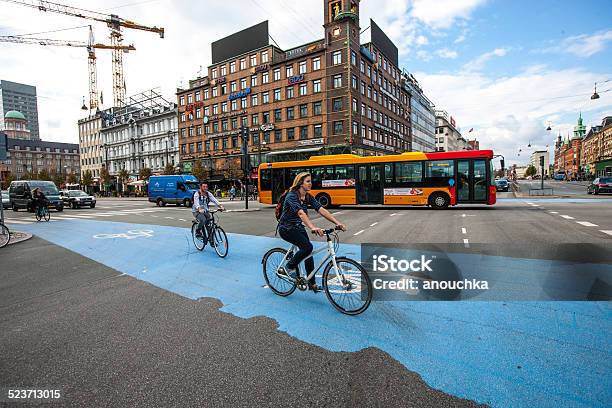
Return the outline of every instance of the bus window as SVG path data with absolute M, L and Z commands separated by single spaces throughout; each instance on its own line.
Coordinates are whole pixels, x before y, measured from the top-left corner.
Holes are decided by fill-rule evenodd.
M 312 178 L 312 189 L 318 189 L 322 188 L 322 181 L 327 180 L 331 178 L 333 173 L 333 166 L 328 166 L 324 167 L 314 167 L 310 169 L 311 174 Z
M 261 191 L 267 191 L 272 189 L 271 176 L 271 169 L 262 169 L 260 172 L 261 175 L 260 188 Z
M 454 160 L 438 160 L 436 161 L 430 161 L 426 162 L 426 166 L 425 181 L 428 186 L 449 186 L 449 180 L 454 178 Z
M 384 165 L 385 182 L 385 186 L 393 186 L 394 180 L 393 169 L 393 165 L 392 163 L 388 163 Z
M 292 185 L 295 178 L 299 173 L 304 172 L 310 172 L 311 169 L 309 168 L 291 168 L 289 174 L 289 184 Z
M 398 186 L 400 186 L 412 183 L 422 183 L 422 162 L 396 162 L 395 165 L 395 179 Z
M 337 165 L 339 166 L 335 166 L 335 174 L 334 179 L 339 180 L 348 180 L 353 179 L 355 178 L 354 171 L 354 166 L 352 165 Z

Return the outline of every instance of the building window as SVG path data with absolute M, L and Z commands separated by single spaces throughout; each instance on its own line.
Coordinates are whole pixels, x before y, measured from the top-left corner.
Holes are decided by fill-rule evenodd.
M 338 74 L 333 76 L 333 88 L 340 88 L 342 85 L 342 74 Z
M 197 136 L 201 136 L 202 134 L 202 128 L 201 126 L 197 126 L 196 129 L 196 134 Z
M 258 106 L 258 94 L 253 94 L 251 97 L 251 106 L 254 107 L 254 106 Z
M 274 90 L 274 94 L 273 95 L 274 101 L 280 101 L 281 99 L 281 89 L 279 88 Z
M 332 54 L 332 65 L 338 65 L 342 63 L 342 51 L 340 50 L 336 51 L 335 50 Z
M 217 70 L 215 67 L 213 70 L 212 68 L 211 75 L 212 79 L 216 79 L 217 77 Z
M 363 60 L 360 60 L 360 69 L 361 73 L 364 73 L 365 71 L 365 64 Z
M 221 87 L 221 95 L 226 95 L 227 93 L 227 86 L 226 84 L 222 84 Z
M 246 116 L 242 116 L 241 119 L 241 126 L 243 127 L 247 127 L 248 125 L 248 117 Z
M 214 139 L 213 142 L 213 148 L 214 150 L 218 150 L 219 148 L 219 139 Z
M 279 122 L 282 121 L 281 109 L 275 109 L 274 112 L 274 118 L 275 122 Z
M 240 81 L 240 86 L 242 90 L 246 88 L 247 86 L 247 82 L 246 78 L 242 78 Z
M 308 127 L 306 126 L 302 126 L 304 127 L 300 127 L 300 138 L 301 140 L 309 138 L 308 137 Z
M 252 75 L 251 78 L 251 87 L 253 87 L 257 86 L 257 75 Z
M 212 97 L 214 98 L 218 96 L 218 89 L 217 87 L 213 87 L 212 90 Z
M 301 105 L 300 106 L 300 118 L 303 118 L 308 116 L 308 111 L 307 104 L 303 104 Z
M 263 133 L 263 143 L 265 144 L 269 144 L 270 142 L 270 133 L 271 132 L 267 131 Z
M 204 91 L 204 98 L 205 100 L 209 99 L 209 91 L 210 90 L 206 89 Z
M 247 99 L 248 98 L 245 97 L 241 98 L 241 107 L 242 109 L 246 109 L 247 107 Z
M 268 93 L 267 91 L 262 93 L 262 103 L 265 104 L 269 103 L 269 91 Z
M 200 108 L 196 108 L 196 119 L 200 119 L 201 117 L 201 110 Z
M 353 112 L 357 112 L 358 111 L 358 107 L 357 100 L 358 99 L 354 98 L 352 100 L 352 106 Z
M 215 104 L 213 106 L 213 115 L 217 115 L 218 113 L 218 106 L 219 105 Z
M 269 83 L 269 71 L 268 73 L 267 71 L 262 74 L 262 84 L 266 84 Z
M 238 109 L 238 105 L 237 104 L 238 100 L 235 99 L 231 101 L 231 110 L 234 111 Z
M 195 94 L 195 101 L 197 102 L 201 100 L 201 95 L 200 91 L 197 91 Z
M 222 65 L 220 68 L 220 76 L 222 77 L 227 75 L 227 70 L 226 65 Z
M 186 146 L 187 145 L 183 144 L 181 146 L 181 152 L 182 154 L 186 154 Z
M 320 69 L 320 57 L 317 57 L 312 59 L 312 70 L 315 71 Z
M 180 102 L 178 103 L 182 106 L 185 105 L 185 100 L 184 96 L 181 96 L 179 100 Z
M 228 138 L 223 138 L 222 141 L 222 147 L 223 149 L 227 149 L 228 147 Z
M 356 64 L 356 55 L 355 51 L 351 51 L 351 64 L 355 66 Z
M 306 61 L 303 61 L 299 63 L 299 74 L 305 74 L 307 70 L 307 66 Z
M 294 118 L 294 108 L 292 107 L 288 107 L 286 111 L 287 115 L 287 120 L 293 120 Z
M 261 54 L 261 59 L 262 63 L 267 63 L 268 61 L 268 51 L 263 51 Z
M 314 80 L 313 83 L 313 93 L 320 93 L 321 91 L 321 81 L 320 79 L 318 80 Z
M 270 113 L 268 112 L 263 112 L 263 119 L 262 123 L 265 124 L 269 123 L 270 121 Z
M 254 126 L 259 124 L 259 119 L 258 114 L 253 114 L 252 117 L 252 125 L 254 125 Z
M 250 58 L 250 65 L 251 67 L 255 67 L 257 64 L 257 56 L 255 55 L 251 55 Z
M 236 129 L 238 126 L 238 122 L 237 118 L 232 118 L 231 121 L 231 125 L 232 129 Z
M 242 70 L 246 69 L 246 58 L 241 58 L 240 61 L 240 70 Z
M 293 65 L 289 65 L 287 66 L 286 67 L 286 78 L 293 76 Z
M 227 120 L 223 120 L 222 123 L 222 131 L 228 131 L 228 124 Z
M 343 102 L 342 98 L 336 98 L 332 100 L 332 110 L 335 112 L 341 111 L 343 108 Z
M 358 123 L 356 121 L 353 121 L 353 135 L 358 135 L 358 128 L 359 130 Z
M 341 121 L 334 121 L 333 124 L 333 134 L 335 135 L 339 135 L 343 133 L 343 122 Z
M 367 67 L 367 70 L 366 75 L 369 77 L 371 77 L 371 68 L 369 64 Z
M 293 98 L 294 96 L 294 87 L 292 86 L 286 88 L 286 98 L 289 99 Z
M 274 135 L 274 142 L 277 143 L 282 142 L 282 134 L 281 130 L 275 130 Z
M 233 60 L 230 64 L 230 73 L 235 73 L 236 71 L 236 62 L 234 61 Z
M 320 124 L 316 124 L 318 125 L 314 125 L 314 136 L 315 138 L 319 138 L 322 137 L 322 125 Z
M 319 101 L 313 103 L 313 115 L 321 115 L 322 113 L 322 103 Z
M 237 88 L 237 84 L 236 81 L 232 81 L 230 84 L 230 91 L 232 92 L 236 92 Z
M 300 96 L 304 96 L 307 95 L 307 84 L 305 83 L 299 85 L 299 94 Z
M 273 80 L 275 81 L 279 81 L 281 78 L 281 72 L 280 68 L 275 68 L 273 72 Z
M 227 102 L 223 102 L 221 105 L 221 109 L 222 113 L 226 113 L 227 111 Z
M 295 136 L 295 129 L 293 128 L 288 128 L 287 131 L 287 140 L 294 140 Z

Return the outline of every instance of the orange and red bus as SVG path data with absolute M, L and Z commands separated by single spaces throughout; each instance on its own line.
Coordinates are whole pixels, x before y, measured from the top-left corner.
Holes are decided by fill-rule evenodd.
M 437 210 L 464 203 L 492 205 L 496 203 L 496 190 L 492 165 L 493 151 L 489 150 L 423 153 L 419 152 L 409 152 L 395 155 L 375 156 L 360 156 L 349 154 L 313 156 L 308 160 L 284 162 L 262 163 L 258 169 L 259 202 L 267 204 L 275 204 L 283 192 L 289 188 L 294 178 L 299 172 L 306 171 L 311 173 L 313 185 L 311 193 L 326 207 L 345 205 L 374 204 L 397 205 L 428 205 Z

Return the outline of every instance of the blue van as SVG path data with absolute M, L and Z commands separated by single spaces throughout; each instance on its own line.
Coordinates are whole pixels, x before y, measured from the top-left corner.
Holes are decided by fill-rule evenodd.
M 191 208 L 193 195 L 198 188 L 198 179 L 192 175 L 164 175 L 162 176 L 152 176 L 149 178 L 148 191 L 149 202 L 155 202 L 159 207 L 164 206 L 169 203 L 174 204 L 178 206 L 183 205 Z

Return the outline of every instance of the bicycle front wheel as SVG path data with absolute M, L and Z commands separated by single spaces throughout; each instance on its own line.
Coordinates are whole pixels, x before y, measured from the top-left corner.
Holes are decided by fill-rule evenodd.
M 211 243 L 215 250 L 215 251 L 219 257 L 223 258 L 227 256 L 229 248 L 229 245 L 226 233 L 224 231 L 221 227 L 217 226 L 213 229 L 212 237 L 212 241 Z
M 43 215 L 43 219 L 47 222 L 49 222 L 50 218 L 50 212 L 46 209 L 45 211 L 44 209 Z
M 287 296 L 293 293 L 297 286 L 296 281 L 283 273 L 279 273 L 279 269 L 283 264 L 283 260 L 287 251 L 281 248 L 273 248 L 267 252 L 262 260 L 264 278 L 266 283 L 275 294 L 282 296 Z
M 200 251 L 204 250 L 205 244 L 203 235 L 197 236 L 197 232 L 198 224 L 193 222 L 191 232 L 193 241 L 196 248 Z
M 10 240 L 10 232 L 8 228 L 4 224 L 0 224 L 0 248 L 7 246 Z
M 324 288 L 328 299 L 336 309 L 342 313 L 349 315 L 356 315 L 365 311 L 369 306 L 371 302 L 373 289 L 370 278 L 364 268 L 357 262 L 349 258 L 339 256 L 336 260 L 337 269 L 331 260 L 327 265 L 322 276 Z
M 37 209 L 35 213 L 35 216 L 37 221 L 41 221 L 42 217 L 41 211 Z

